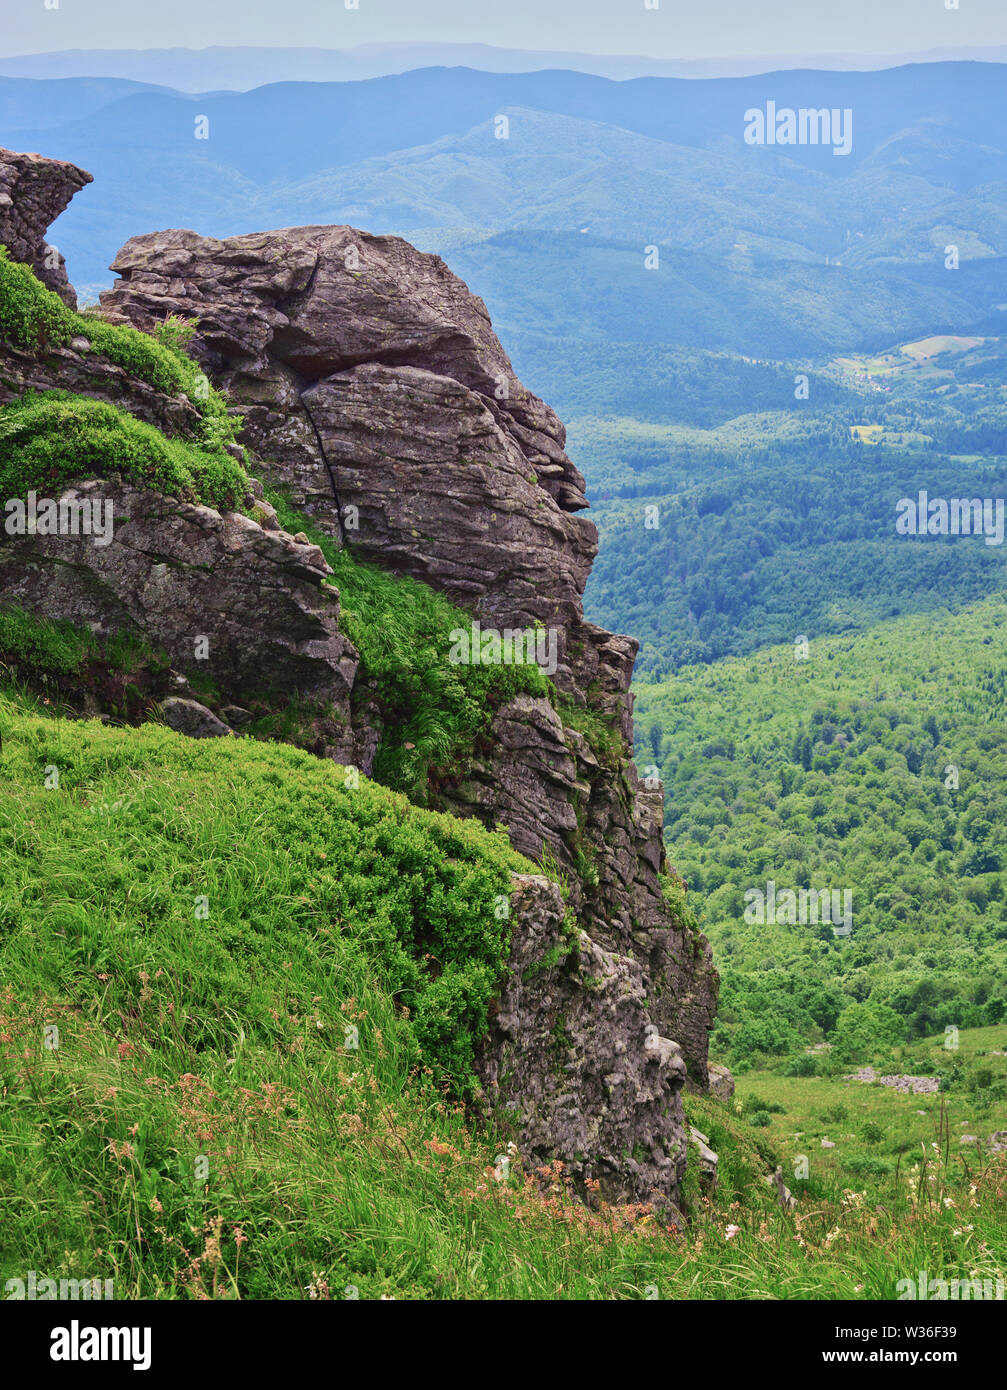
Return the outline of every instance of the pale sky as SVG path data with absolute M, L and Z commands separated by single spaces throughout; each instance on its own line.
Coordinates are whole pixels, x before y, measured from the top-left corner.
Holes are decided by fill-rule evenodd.
M 954 0 L 656 0 L 657 8 L 645 8 L 646 0 L 359 0 L 359 10 L 347 10 L 344 0 L 111 0 L 1 0 L 0 56 L 67 49 L 245 46 L 343 48 L 365 43 L 431 42 L 481 42 L 509 48 L 546 49 L 684 59 L 794 53 L 899 54 L 937 48 L 1007 44 L 1007 0 L 958 0 L 959 9 L 946 8 Z

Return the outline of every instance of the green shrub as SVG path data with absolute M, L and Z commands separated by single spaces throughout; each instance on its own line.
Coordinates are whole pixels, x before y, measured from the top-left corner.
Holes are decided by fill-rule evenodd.
M 783 1073 L 787 1077 L 802 1077 L 806 1078 L 815 1077 L 820 1074 L 817 1055 L 804 1053 L 788 1060 Z
M 786 1114 L 786 1108 L 779 1103 L 761 1099 L 758 1095 L 750 1094 L 742 1101 L 742 1114 L 749 1114 L 760 1111 L 772 1114 Z
M 24 497 L 31 488 L 44 493 L 66 482 L 118 474 L 134 484 L 186 500 L 224 509 L 238 509 L 247 493 L 248 481 L 244 468 L 225 452 L 200 447 L 179 438 L 169 439 L 154 428 L 110 404 L 65 392 L 28 393 L 25 397 L 0 409 L 0 497 Z
M 865 1003 L 854 1003 L 845 1008 L 839 1017 L 830 1039 L 836 1056 L 851 1063 L 858 1063 L 870 1060 L 873 1056 L 887 1052 L 894 1045 L 906 1040 L 906 1022 L 889 1006 L 871 1001 Z
M 76 313 L 39 281 L 29 266 L 11 260 L 5 247 L 0 246 L 0 337 L 29 352 L 40 353 L 49 348 L 66 347 L 77 335 L 89 339 L 91 350 L 163 393 L 174 397 L 184 393 L 201 414 L 201 443 L 215 449 L 234 441 L 239 418 L 230 415 L 224 397 L 212 387 L 202 370 L 182 350 L 194 327 L 170 315 L 155 338 L 132 327 L 106 322 L 98 312 Z

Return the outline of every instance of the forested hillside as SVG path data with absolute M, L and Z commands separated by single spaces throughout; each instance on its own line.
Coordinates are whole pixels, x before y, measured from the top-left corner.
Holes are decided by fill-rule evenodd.
M 598 620 L 633 632 L 642 642 L 637 675 L 652 680 L 689 662 L 706 661 L 806 635 L 857 631 L 886 618 L 967 604 L 1004 588 L 1004 545 L 993 536 L 898 535 L 896 506 L 902 498 L 1002 497 L 1007 455 L 1007 410 L 1001 385 L 1007 339 L 977 338 L 904 344 L 874 358 L 840 358 L 822 366 L 821 379 L 807 379 L 808 401 L 792 400 L 790 409 L 742 414 L 715 428 L 587 419 L 575 422 L 571 437 L 600 492 L 594 514 L 603 540 L 588 592 Z M 830 391 L 841 400 L 825 409 L 812 403 Z
M 761 1056 L 798 1058 L 813 1042 L 833 1041 L 850 1061 L 862 1060 L 880 1045 L 957 1027 L 997 1023 L 1007 1012 L 1007 731 L 1007 631 L 1003 601 L 997 597 L 954 615 L 944 612 L 892 620 L 854 637 L 812 638 L 806 658 L 791 645 L 678 671 L 662 683 L 637 686 L 638 762 L 644 772 L 659 767 L 666 784 L 666 835 L 673 859 L 709 932 L 723 977 L 720 1020 L 714 1042 L 737 1067 Z M 746 922 L 746 891 L 765 888 L 770 879 L 779 889 L 830 888 L 852 893 L 852 932 L 845 936 L 828 923 Z

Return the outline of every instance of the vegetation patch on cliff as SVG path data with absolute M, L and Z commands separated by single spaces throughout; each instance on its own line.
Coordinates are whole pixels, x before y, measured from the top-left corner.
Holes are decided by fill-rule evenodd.
M 489 729 L 495 710 L 519 693 L 548 697 L 554 687 L 536 664 L 486 665 L 451 664 L 452 630 L 466 627 L 472 619 L 441 594 L 408 576 L 396 575 L 354 556 L 349 548 L 340 549 L 279 491 L 266 489 L 267 498 L 276 509 L 279 523 L 292 533 L 301 532 L 321 548 L 334 573 L 331 580 L 339 589 L 341 606 L 340 625 L 360 653 L 370 695 L 379 703 L 385 728 L 373 771 L 376 778 L 420 803 L 436 799 L 437 784 L 464 769 Z
M 11 260 L 6 247 L 0 246 L 0 336 L 19 348 L 37 355 L 50 348 L 68 348 L 74 339 L 87 339 L 88 349 L 168 396 L 186 395 L 201 416 L 201 441 L 212 449 L 234 442 L 238 419 L 229 413 L 226 399 L 211 384 L 198 365 L 182 350 L 191 333 L 187 324 L 169 318 L 155 337 L 127 325 L 106 322 L 98 311 L 76 312 L 40 282 L 28 265 Z
M 30 489 L 45 492 L 72 481 L 118 474 L 132 483 L 188 501 L 226 510 L 240 509 L 249 489 L 244 467 L 219 447 L 203 448 L 181 438 L 169 438 L 150 425 L 107 403 L 61 391 L 31 393 L 0 409 L 0 497 L 23 498 Z

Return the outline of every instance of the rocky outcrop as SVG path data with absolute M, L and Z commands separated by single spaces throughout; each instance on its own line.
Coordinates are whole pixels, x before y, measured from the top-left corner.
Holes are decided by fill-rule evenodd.
M 517 1124 L 523 1157 L 545 1163 L 558 1156 L 575 1179 L 597 1181 L 602 1197 L 613 1202 L 647 1200 L 667 1214 L 685 1171 L 686 1147 L 676 1101 L 687 1072 L 679 1044 L 660 1035 L 647 1013 L 647 975 L 636 961 L 611 953 L 567 921 L 559 886 L 541 876 L 515 875 L 511 899 L 513 927 L 510 973 L 482 1051 L 481 1068 L 491 1109 Z
M 146 636 L 167 654 L 174 667 L 193 673 L 212 660 L 213 679 L 226 694 L 269 689 L 300 694 L 333 708 L 335 719 L 349 731 L 349 697 L 359 661 L 354 647 L 339 631 L 338 591 L 321 582 L 330 569 L 316 546 L 299 543 L 281 531 L 268 531 L 249 517 L 183 502 L 115 480 L 90 480 L 64 492 L 63 497 L 112 507 L 112 538 L 109 544 L 96 544 L 93 534 L 3 537 L 0 546 L 0 587 L 4 600 L 44 616 L 71 621 L 106 636 L 123 631 Z
M 76 308 L 76 297 L 68 280 L 63 256 L 44 239 L 49 226 L 67 207 L 75 193 L 92 181 L 92 176 L 72 164 L 30 153 L 17 153 L 0 148 L 0 244 L 5 245 L 12 259 L 31 265 L 38 278 L 72 307 Z
M 650 1201 L 672 1213 L 685 1164 L 686 1135 L 679 1093 L 687 1077 L 704 1087 L 717 988 L 708 945 L 665 894 L 661 787 L 641 784 L 631 760 L 631 675 L 637 644 L 585 621 L 581 597 L 598 541 L 559 420 L 515 376 L 482 303 L 442 263 L 394 237 L 371 237 L 346 227 L 311 227 L 217 241 L 179 230 L 133 239 L 116 258 L 119 283 L 101 300 L 104 316 L 150 330 L 171 314 L 197 321 L 191 350 L 244 414 L 244 439 L 264 473 L 341 546 L 446 593 L 486 629 L 543 629 L 555 643 L 551 673 L 564 699 L 517 697 L 499 709 L 470 766 L 437 788 L 443 808 L 509 829 L 515 847 L 536 859 L 548 852 L 569 884 L 567 904 L 555 883 L 537 875 L 518 878 L 513 895 L 510 970 L 478 1062 L 485 1105 L 495 1116 L 515 1119 L 524 1154 L 562 1162 L 613 1200 Z M 113 498 L 115 542 L 103 549 L 86 538 L 23 536 L 0 545 L 0 581 L 6 598 L 48 615 L 144 633 L 189 674 L 207 643 L 221 697 L 216 713 L 201 707 L 181 675 L 162 709 L 166 720 L 196 736 L 226 735 L 262 684 L 325 704 L 332 716 L 323 751 L 369 771 L 382 733 L 376 708 L 359 686 L 357 652 L 339 631 L 339 599 L 319 549 L 282 531 L 260 498 L 253 518 L 182 503 L 111 480 L 79 484 L 77 490 Z M 32 386 L 61 385 L 112 401 L 170 434 L 192 434 L 198 424 L 190 401 L 159 395 L 80 344 L 36 357 L 0 344 L 0 404 Z
M 509 828 L 516 848 L 537 859 L 546 848 L 570 877 L 573 905 L 602 949 L 639 960 L 648 974 L 654 1023 L 681 1044 L 694 1082 L 707 1084 L 707 1038 L 716 1007 L 716 981 L 707 944 L 669 911 L 661 888 L 663 807 L 660 787 L 642 788 L 629 756 L 632 734 L 630 682 L 638 644 L 585 621 L 581 597 L 598 541 L 594 526 L 584 516 L 583 479 L 565 453 L 565 431 L 553 412 L 522 385 L 494 333 L 484 305 L 436 256 L 422 254 L 396 237 L 372 237 L 350 227 L 305 227 L 217 241 L 188 231 L 168 231 L 131 239 L 112 264 L 121 278 L 101 299 L 104 313 L 149 330 L 172 314 L 197 321 L 193 349 L 207 372 L 245 411 L 244 441 L 323 529 L 354 552 L 444 591 L 484 626 L 501 631 L 542 625 L 555 640 L 555 681 L 577 707 L 590 708 L 615 730 L 624 747 L 604 758 L 545 701 L 521 699 L 497 711 L 488 748 L 458 785 L 441 787 L 443 807 Z

